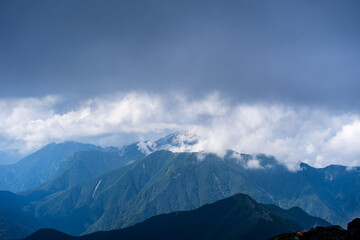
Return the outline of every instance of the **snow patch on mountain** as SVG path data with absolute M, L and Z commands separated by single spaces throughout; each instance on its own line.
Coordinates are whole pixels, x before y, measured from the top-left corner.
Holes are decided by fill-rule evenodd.
M 146 155 L 148 155 L 153 152 L 157 150 L 156 149 L 154 142 L 150 141 L 141 141 L 137 144 L 139 151 L 140 151 Z
M 180 131 L 171 134 L 167 136 L 156 141 L 142 141 L 137 144 L 139 150 L 143 153 L 147 155 L 153 152 L 160 150 L 167 150 L 173 152 L 195 152 L 198 161 L 201 162 L 206 158 L 207 154 L 212 153 L 207 150 L 208 141 L 205 139 L 200 137 L 193 132 L 189 131 Z M 221 158 L 228 158 L 232 159 L 243 166 L 244 168 L 251 169 L 261 169 L 270 168 L 279 163 L 278 161 L 271 156 L 266 156 L 263 154 L 254 154 L 250 155 L 246 154 L 242 154 L 232 150 L 228 150 L 223 153 L 214 153 Z
M 96 192 L 99 186 L 102 181 L 102 179 L 100 179 L 97 184 L 93 192 L 92 197 L 94 198 Z
M 137 144 L 139 150 L 147 155 L 153 152 L 160 150 L 168 150 L 174 152 L 200 152 L 204 149 L 201 144 L 202 142 L 200 141 L 198 136 L 190 132 L 184 132 L 176 132 L 158 140 L 154 142 L 152 141 L 142 141 Z

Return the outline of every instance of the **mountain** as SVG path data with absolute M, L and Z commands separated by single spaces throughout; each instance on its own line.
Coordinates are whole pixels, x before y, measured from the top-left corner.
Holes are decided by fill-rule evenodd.
M 55 228 L 70 234 L 77 235 L 85 232 L 89 233 L 94 231 L 115 229 L 129 226 L 153 216 L 174 211 L 194 209 L 204 204 L 213 202 L 237 193 L 246 193 L 261 202 L 294 207 L 301 203 L 306 207 L 318 206 L 318 209 L 310 208 L 319 215 L 330 216 L 340 213 L 330 210 L 337 207 L 326 205 L 324 199 L 334 196 L 326 186 L 315 187 L 320 183 L 307 175 L 315 174 L 305 169 L 298 172 L 290 172 L 283 166 L 278 164 L 274 158 L 263 155 L 254 156 L 230 152 L 223 159 L 213 154 L 201 155 L 197 153 L 175 153 L 162 150 L 153 153 L 131 164 L 92 179 L 86 182 L 77 184 L 67 189 L 54 193 L 39 201 L 33 202 L 28 206 L 27 211 L 47 223 L 42 227 Z M 253 161 L 257 162 L 255 169 Z M 331 195 L 323 195 L 327 192 Z
M 29 240 L 35 239 L 40 240 L 50 239 L 67 240 L 73 239 L 90 240 L 101 239 L 105 240 L 112 239 L 159 239 L 180 239 L 196 240 L 201 239 L 205 240 L 220 239 L 244 239 L 251 240 L 266 239 L 276 233 L 294 231 L 310 226 L 315 226 L 319 225 L 326 226 L 330 224 L 318 218 L 311 217 L 298 208 L 297 211 L 285 210 L 272 205 L 270 209 L 268 205 L 258 203 L 247 195 L 241 194 L 237 194 L 230 197 L 211 204 L 206 204 L 196 210 L 170 213 L 153 217 L 143 222 L 127 228 L 105 232 L 99 232 L 75 238 L 54 230 L 45 229 L 37 232 L 24 239 Z M 276 213 L 271 211 L 276 208 Z
M 54 228 L 73 235 L 127 227 L 156 215 L 176 211 L 191 210 L 237 193 L 246 193 L 259 202 L 271 204 L 296 211 L 295 205 L 302 208 L 309 214 L 323 218 L 331 223 L 343 225 L 351 219 L 360 215 L 359 203 L 360 193 L 356 190 L 360 183 L 360 168 L 348 168 L 341 166 L 330 166 L 319 169 L 301 163 L 299 171 L 290 171 L 273 157 L 262 154 L 253 155 L 241 154 L 229 150 L 223 159 L 214 154 L 186 152 L 172 152 L 165 150 L 154 150 L 160 148 L 182 147 L 181 149 L 196 143 L 193 136 L 174 134 L 149 144 L 136 143 L 120 149 L 92 150 L 74 153 L 49 181 L 34 190 L 22 194 L 30 200 L 22 209 L 26 214 L 36 217 L 41 227 Z M 153 153 L 149 147 L 146 152 L 143 146 L 153 146 Z
M 27 211 L 31 202 L 40 200 L 51 194 L 68 188 L 78 183 L 83 182 L 113 169 L 118 168 L 128 163 L 144 156 L 135 143 L 124 147 L 120 150 L 116 148 L 94 148 L 102 150 L 89 150 L 77 152 L 71 155 L 53 177 L 47 182 L 41 185 L 34 190 L 23 192 L 19 194 L 14 194 L 6 191 L 0 192 L 0 239 L 9 239 L 25 237 L 44 224 L 42 218 L 37 218 Z
M 58 144 L 54 143 L 50 143 L 41 149 L 26 157 L 16 163 L 8 165 L 0 165 L 0 190 L 6 190 L 14 192 L 27 191 L 31 190 L 46 182 L 55 175 L 58 179 L 60 174 L 67 174 L 71 172 L 79 177 L 74 177 L 70 182 L 77 183 L 103 173 L 112 170 L 108 166 L 102 166 L 101 161 L 102 157 L 108 160 L 110 156 L 95 156 L 91 157 L 88 153 L 86 157 L 90 159 L 86 167 L 93 168 L 88 170 L 89 172 L 82 175 L 85 172 L 76 174 L 77 169 L 82 170 L 82 165 L 79 169 L 75 165 L 81 162 L 73 159 L 64 170 L 60 168 L 64 165 L 66 159 L 70 157 L 77 152 L 91 150 L 95 150 L 103 152 L 119 152 L 121 164 L 113 164 L 112 169 L 115 169 L 131 161 L 134 161 L 150 153 L 160 149 L 170 149 L 191 144 L 187 139 L 192 138 L 196 141 L 195 137 L 188 133 L 176 132 L 166 137 L 154 142 L 149 141 L 145 142 L 139 142 L 125 146 L 121 149 L 110 147 L 104 149 L 98 146 L 73 142 L 67 142 Z M 6 161 L 4 153 L 0 152 L 0 161 L 2 157 Z M 91 166 L 91 164 L 96 165 L 101 167 L 100 169 Z M 54 188 L 52 192 L 59 190 L 59 188 Z M 74 158 L 80 158 L 85 156 L 75 156 Z M 66 184 L 62 188 L 68 187 Z M 61 173 L 57 172 L 61 169 Z M 106 162 L 110 165 L 109 161 Z M 49 185 L 47 189 L 51 187 Z M 9 153 L 6 157 L 8 158 Z M 91 173 L 94 170 L 95 172 Z
M 48 180 L 55 175 L 56 171 L 64 164 L 66 159 L 74 153 L 79 151 L 101 149 L 101 147 L 89 144 L 84 144 L 73 142 L 67 142 L 58 144 L 53 143 L 49 144 L 37 151 L 14 164 L 0 166 L 0 190 L 8 190 L 14 192 L 24 191 L 32 189 L 38 186 Z
M 65 163 L 51 179 L 33 190 L 24 194 L 35 200 L 68 188 L 97 176 L 101 175 L 107 172 L 121 167 L 145 156 L 138 148 L 137 144 L 132 144 L 123 147 L 120 150 L 116 149 L 96 150 L 91 150 L 74 153 L 71 157 L 69 157 Z
M 174 153 L 162 150 L 149 155 L 131 164 L 86 182 L 75 185 L 70 188 L 52 194 L 39 201 L 31 203 L 27 210 L 47 223 L 43 227 L 55 228 L 75 235 L 87 232 L 125 227 L 144 220 L 152 216 L 173 211 L 194 209 L 204 204 L 213 202 L 236 193 L 243 192 L 251 193 L 260 199 L 266 193 L 248 178 L 251 171 L 256 171 L 261 175 L 265 169 L 254 169 L 250 171 L 229 154 L 228 158 L 222 159 L 210 153 L 200 161 L 197 153 Z M 264 158 L 260 165 L 269 166 L 276 164 L 272 158 Z M 243 159 L 252 159 L 250 155 L 243 155 Z
M 124 165 L 135 161 L 145 156 L 145 155 L 160 149 L 169 149 L 188 146 L 197 142 L 196 137 L 186 132 L 176 132 L 154 142 L 148 141 L 146 143 L 142 142 L 138 142 L 122 147 L 120 150 L 113 147 L 103 149 L 95 146 L 87 148 L 90 150 L 79 150 L 68 157 L 65 163 L 62 164 L 51 179 L 38 186 L 32 191 L 25 193 L 27 195 L 31 195 L 35 200 L 39 198 L 61 190 L 63 190 L 78 183 L 83 182 L 97 176 L 118 168 Z
M 192 149 L 194 145 L 198 143 L 199 139 L 198 138 L 195 134 L 189 132 L 183 131 L 177 131 L 155 141 L 149 141 L 139 142 L 137 143 L 139 150 L 146 154 L 147 155 L 156 151 L 161 150 L 168 150 L 174 152 L 192 152 Z

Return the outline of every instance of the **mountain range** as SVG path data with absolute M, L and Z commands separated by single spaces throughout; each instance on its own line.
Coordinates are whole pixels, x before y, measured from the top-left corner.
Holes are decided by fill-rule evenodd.
M 291 172 L 283 166 L 276 163 L 276 159 L 262 155 L 255 156 L 262 167 L 254 169 L 246 167 L 253 157 L 249 155 L 242 155 L 242 160 L 233 157 L 233 153 L 229 152 L 223 159 L 213 154 L 208 154 L 199 161 L 198 153 L 174 153 L 164 150 L 160 150 L 146 156 L 131 164 L 50 195 L 29 205 L 28 211 L 42 219 L 46 219 L 47 227 L 53 227 L 71 234 L 87 233 L 100 230 L 107 230 L 125 227 L 159 214 L 182 210 L 190 210 L 237 193 L 246 193 L 261 203 L 270 203 L 286 208 L 298 206 L 315 216 L 321 217 L 332 223 L 341 224 L 359 214 L 359 207 L 357 201 L 359 194 L 355 189 L 359 176 L 359 172 L 356 168 L 350 171 L 340 166 L 332 166 L 322 169 L 316 169 L 304 164 L 301 171 Z M 74 223 L 69 224 L 70 219 L 79 219 Z
M 345 226 L 347 222 L 360 215 L 360 193 L 356 190 L 360 183 L 360 167 L 350 168 L 334 165 L 323 168 L 315 168 L 302 163 L 299 171 L 290 171 L 273 157 L 264 154 L 248 155 L 229 150 L 223 158 L 211 153 L 177 152 L 167 151 L 185 149 L 198 141 L 192 136 L 176 133 L 154 142 L 140 142 L 128 145 L 121 148 L 104 148 L 71 142 L 60 144 L 51 144 L 20 161 L 17 166 L 25 166 L 25 160 L 30 158 L 27 168 L 18 167 L 23 176 L 16 176 L 17 181 L 25 183 L 30 176 L 37 181 L 25 188 L 14 184 L 14 189 L 25 190 L 16 194 L 0 194 L 0 201 L 4 201 L 10 196 L 22 203 L 6 207 L 7 214 L 0 212 L 0 221 L 4 222 L 4 231 L 12 226 L 18 226 L 19 237 L 24 237 L 28 233 L 40 228 L 54 228 L 72 235 L 86 234 L 99 231 L 128 227 L 157 215 L 178 211 L 192 210 L 238 193 L 246 193 L 260 203 L 272 204 L 287 209 L 298 207 L 304 209 L 307 213 L 324 219 L 331 223 Z M 16 222 L 17 217 L 10 216 L 27 216 L 21 221 Z M 38 176 L 44 176 L 49 180 L 41 182 Z M 15 232 L 8 230 L 8 236 Z M 39 165 L 44 165 L 35 171 Z M 45 171 L 49 167 L 52 171 Z
M 287 210 L 282 209 L 273 205 L 260 204 L 245 194 L 237 194 L 230 197 L 211 204 L 206 204 L 197 209 L 189 211 L 181 211 L 155 216 L 133 226 L 124 229 L 93 233 L 79 237 L 73 237 L 57 231 L 49 229 L 42 229 L 29 236 L 24 240 L 45 240 L 49 239 L 66 240 L 91 240 L 100 239 L 104 240 L 117 239 L 130 239 L 134 240 L 138 239 L 161 240 L 169 239 L 178 240 L 182 239 L 195 240 L 245 239 L 249 240 L 266 239 L 278 233 L 296 231 L 300 229 L 308 229 L 314 226 L 328 226 L 328 223 L 318 218 L 312 217 L 307 214 L 299 208 L 294 208 Z
M 51 178 L 62 166 L 67 158 L 76 152 L 93 149 L 99 150 L 103 148 L 89 144 L 84 144 L 73 142 L 66 142 L 61 144 L 51 143 L 14 164 L 8 165 L 0 165 L 0 190 L 6 190 L 16 192 L 30 190 Z

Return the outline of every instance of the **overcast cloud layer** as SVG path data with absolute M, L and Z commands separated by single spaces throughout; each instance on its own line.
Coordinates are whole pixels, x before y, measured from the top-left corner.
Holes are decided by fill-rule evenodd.
M 200 100 L 192 100 L 181 94 L 158 95 L 141 92 L 126 93 L 91 99 L 78 103 L 76 107 L 66 110 L 57 111 L 57 105 L 65 103 L 61 96 L 48 96 L 43 98 L 5 99 L 0 101 L 1 118 L 0 123 L 0 151 L 19 147 L 24 154 L 35 150 L 52 141 L 60 142 L 67 140 L 87 140 L 98 144 L 119 146 L 131 135 L 136 136 L 140 140 L 145 140 L 143 136 L 157 136 L 179 130 L 188 131 L 198 136 L 200 140 L 190 151 L 198 151 L 213 152 L 222 156 L 228 148 L 245 153 L 264 153 L 273 155 L 281 162 L 293 169 L 299 161 L 306 162 L 317 167 L 321 167 L 331 164 L 340 164 L 350 166 L 360 165 L 360 118 L 359 114 L 345 113 L 338 115 L 318 109 L 313 109 L 283 105 L 253 104 L 240 104 L 234 105 L 216 93 L 210 94 Z
M 201 138 L 193 150 L 215 152 L 220 155 L 230 148 L 240 152 L 272 154 L 290 167 L 302 160 L 316 166 L 323 166 L 333 163 L 348 165 L 359 165 L 360 147 L 360 1 L 356 0 L 173 0 L 100 0 L 52 0 L 12 1 L 0 0 L 0 159 L 11 159 L 19 149 L 25 155 L 52 141 L 57 142 L 71 140 L 118 146 L 138 140 L 153 139 L 178 130 L 188 130 Z
M 163 93 L 169 90 L 182 90 L 192 97 L 204 96 L 213 91 L 218 91 L 230 96 L 237 101 L 256 102 L 260 99 L 268 101 L 283 102 L 360 110 L 354 103 L 360 101 L 360 80 L 360 0 L 227 0 L 174 0 L 133 1 L 127 0 L 62 0 L 0 1 L 0 96 L 5 97 L 35 97 L 57 94 L 86 99 L 119 91 L 147 91 Z

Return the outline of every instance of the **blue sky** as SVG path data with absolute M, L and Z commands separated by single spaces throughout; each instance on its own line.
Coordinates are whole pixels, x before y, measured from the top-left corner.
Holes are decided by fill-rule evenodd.
M 360 164 L 359 122 L 360 82 L 360 5 L 359 1 L 291 1 L 285 0 L 267 1 L 44 1 L 0 1 L 0 117 L 0 152 L 18 149 L 24 154 L 33 151 L 51 141 L 75 140 L 106 145 L 120 145 L 137 139 L 155 137 L 177 130 L 191 130 L 206 139 L 202 148 L 222 150 L 230 147 L 243 152 L 263 152 L 276 155 L 285 162 L 307 161 L 320 166 L 329 163 Z M 284 122 L 289 123 L 284 130 Z M 253 116 L 245 121 L 246 116 Z

